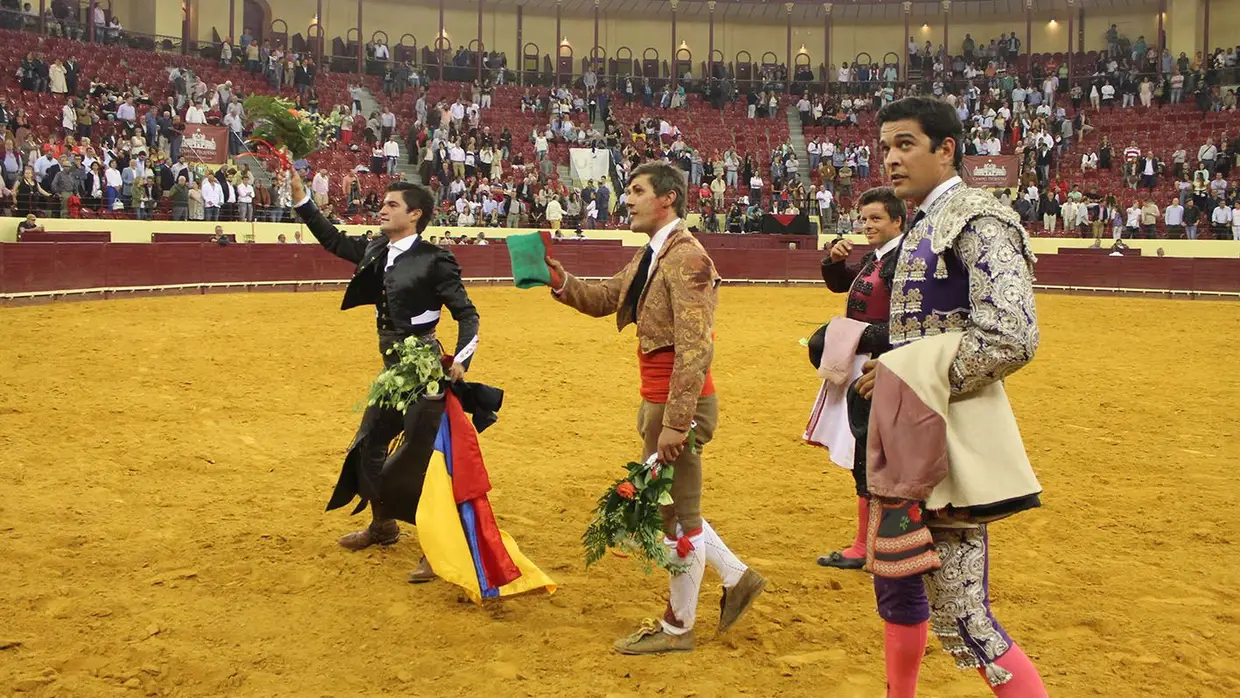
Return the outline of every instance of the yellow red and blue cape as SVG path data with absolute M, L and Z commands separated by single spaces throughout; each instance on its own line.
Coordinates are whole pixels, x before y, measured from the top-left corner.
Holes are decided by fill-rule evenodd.
M 444 412 L 417 509 L 416 524 L 423 553 L 439 577 L 462 588 L 473 602 L 541 589 L 551 593 L 556 589 L 555 583 L 521 552 L 515 541 L 498 527 L 487 496 L 491 487 L 475 429 L 457 397 L 448 390 Z

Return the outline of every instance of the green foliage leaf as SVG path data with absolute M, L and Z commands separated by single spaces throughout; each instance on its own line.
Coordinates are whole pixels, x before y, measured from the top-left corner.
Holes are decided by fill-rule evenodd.
M 441 382 L 445 377 L 441 362 L 441 355 L 437 346 L 410 338 L 393 346 L 392 350 L 399 358 L 398 362 L 381 372 L 372 383 L 367 400 L 369 405 L 390 407 L 402 412 L 411 404 L 421 397 L 428 395 L 439 395 L 441 388 Z
M 659 507 L 670 505 L 673 501 L 671 495 L 674 468 L 669 464 L 629 462 L 625 467 L 625 477 L 616 480 L 599 498 L 592 518 L 582 538 L 587 568 L 602 559 L 609 549 L 621 554 L 638 558 L 648 575 L 655 566 L 664 568 L 673 574 L 680 574 L 688 567 L 669 554 L 664 542 L 663 523 Z M 632 483 L 638 492 L 633 499 L 625 499 L 616 492 L 616 488 L 626 481 Z
M 275 147 L 287 149 L 294 160 L 303 159 L 318 148 L 323 138 L 319 127 L 314 120 L 299 110 L 294 102 L 283 98 L 267 95 L 252 95 L 244 100 L 244 111 L 251 128 L 251 137 L 266 141 Z

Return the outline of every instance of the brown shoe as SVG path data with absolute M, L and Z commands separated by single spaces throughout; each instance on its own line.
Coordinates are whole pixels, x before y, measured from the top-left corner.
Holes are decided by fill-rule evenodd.
M 746 612 L 763 590 L 767 582 L 761 575 L 749 567 L 735 586 L 730 589 L 724 588 L 720 604 L 721 614 L 717 632 L 724 633 L 738 621 Z
M 437 576 L 426 557 L 424 555 L 420 561 L 418 567 L 409 574 L 408 579 L 408 583 L 417 584 L 429 582 L 437 578 Z
M 653 655 L 682 652 L 688 652 L 694 650 L 694 637 L 692 629 L 681 635 L 674 635 L 666 632 L 659 621 L 654 619 L 646 619 L 636 632 L 615 642 L 614 649 L 619 653 L 627 655 Z
M 351 551 L 359 551 L 374 545 L 388 546 L 398 542 L 400 535 L 400 530 L 396 521 L 390 519 L 381 521 L 375 521 L 365 529 L 347 534 L 339 539 L 339 545 Z

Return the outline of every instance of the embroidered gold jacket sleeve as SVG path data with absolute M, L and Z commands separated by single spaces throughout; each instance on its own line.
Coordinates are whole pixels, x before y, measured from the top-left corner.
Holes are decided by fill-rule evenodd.
M 641 249 L 627 265 L 611 278 L 601 282 L 593 283 L 584 281 L 570 274 L 566 274 L 565 284 L 562 292 L 552 294 L 555 299 L 587 315 L 594 317 L 605 317 L 618 312 L 624 294 L 636 273 L 642 254 Z M 627 323 L 622 324 L 618 323 L 621 328 Z
M 699 245 L 683 245 L 669 254 L 662 278 L 668 290 L 667 297 L 669 301 L 667 313 L 671 315 L 675 356 L 663 422 L 664 426 L 683 431 L 689 428 L 713 358 L 713 333 L 715 309 L 717 302 L 717 274 L 712 261 Z
M 1031 361 L 1038 347 L 1040 338 L 1033 292 L 1033 273 L 1031 257 L 1026 254 L 1024 233 L 1011 224 L 988 215 L 974 218 L 963 230 L 952 246 L 969 274 L 970 317 L 956 357 L 951 365 L 949 376 L 953 394 L 966 394 L 1008 376 Z

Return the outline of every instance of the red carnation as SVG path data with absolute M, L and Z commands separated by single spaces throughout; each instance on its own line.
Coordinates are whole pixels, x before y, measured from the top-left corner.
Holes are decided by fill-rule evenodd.
M 918 504 L 915 503 L 911 505 L 908 514 L 909 518 L 914 522 L 920 523 L 922 518 L 921 510 Z
M 623 498 L 632 500 L 636 495 L 637 491 L 634 485 L 629 481 L 625 481 L 616 487 L 616 492 Z

